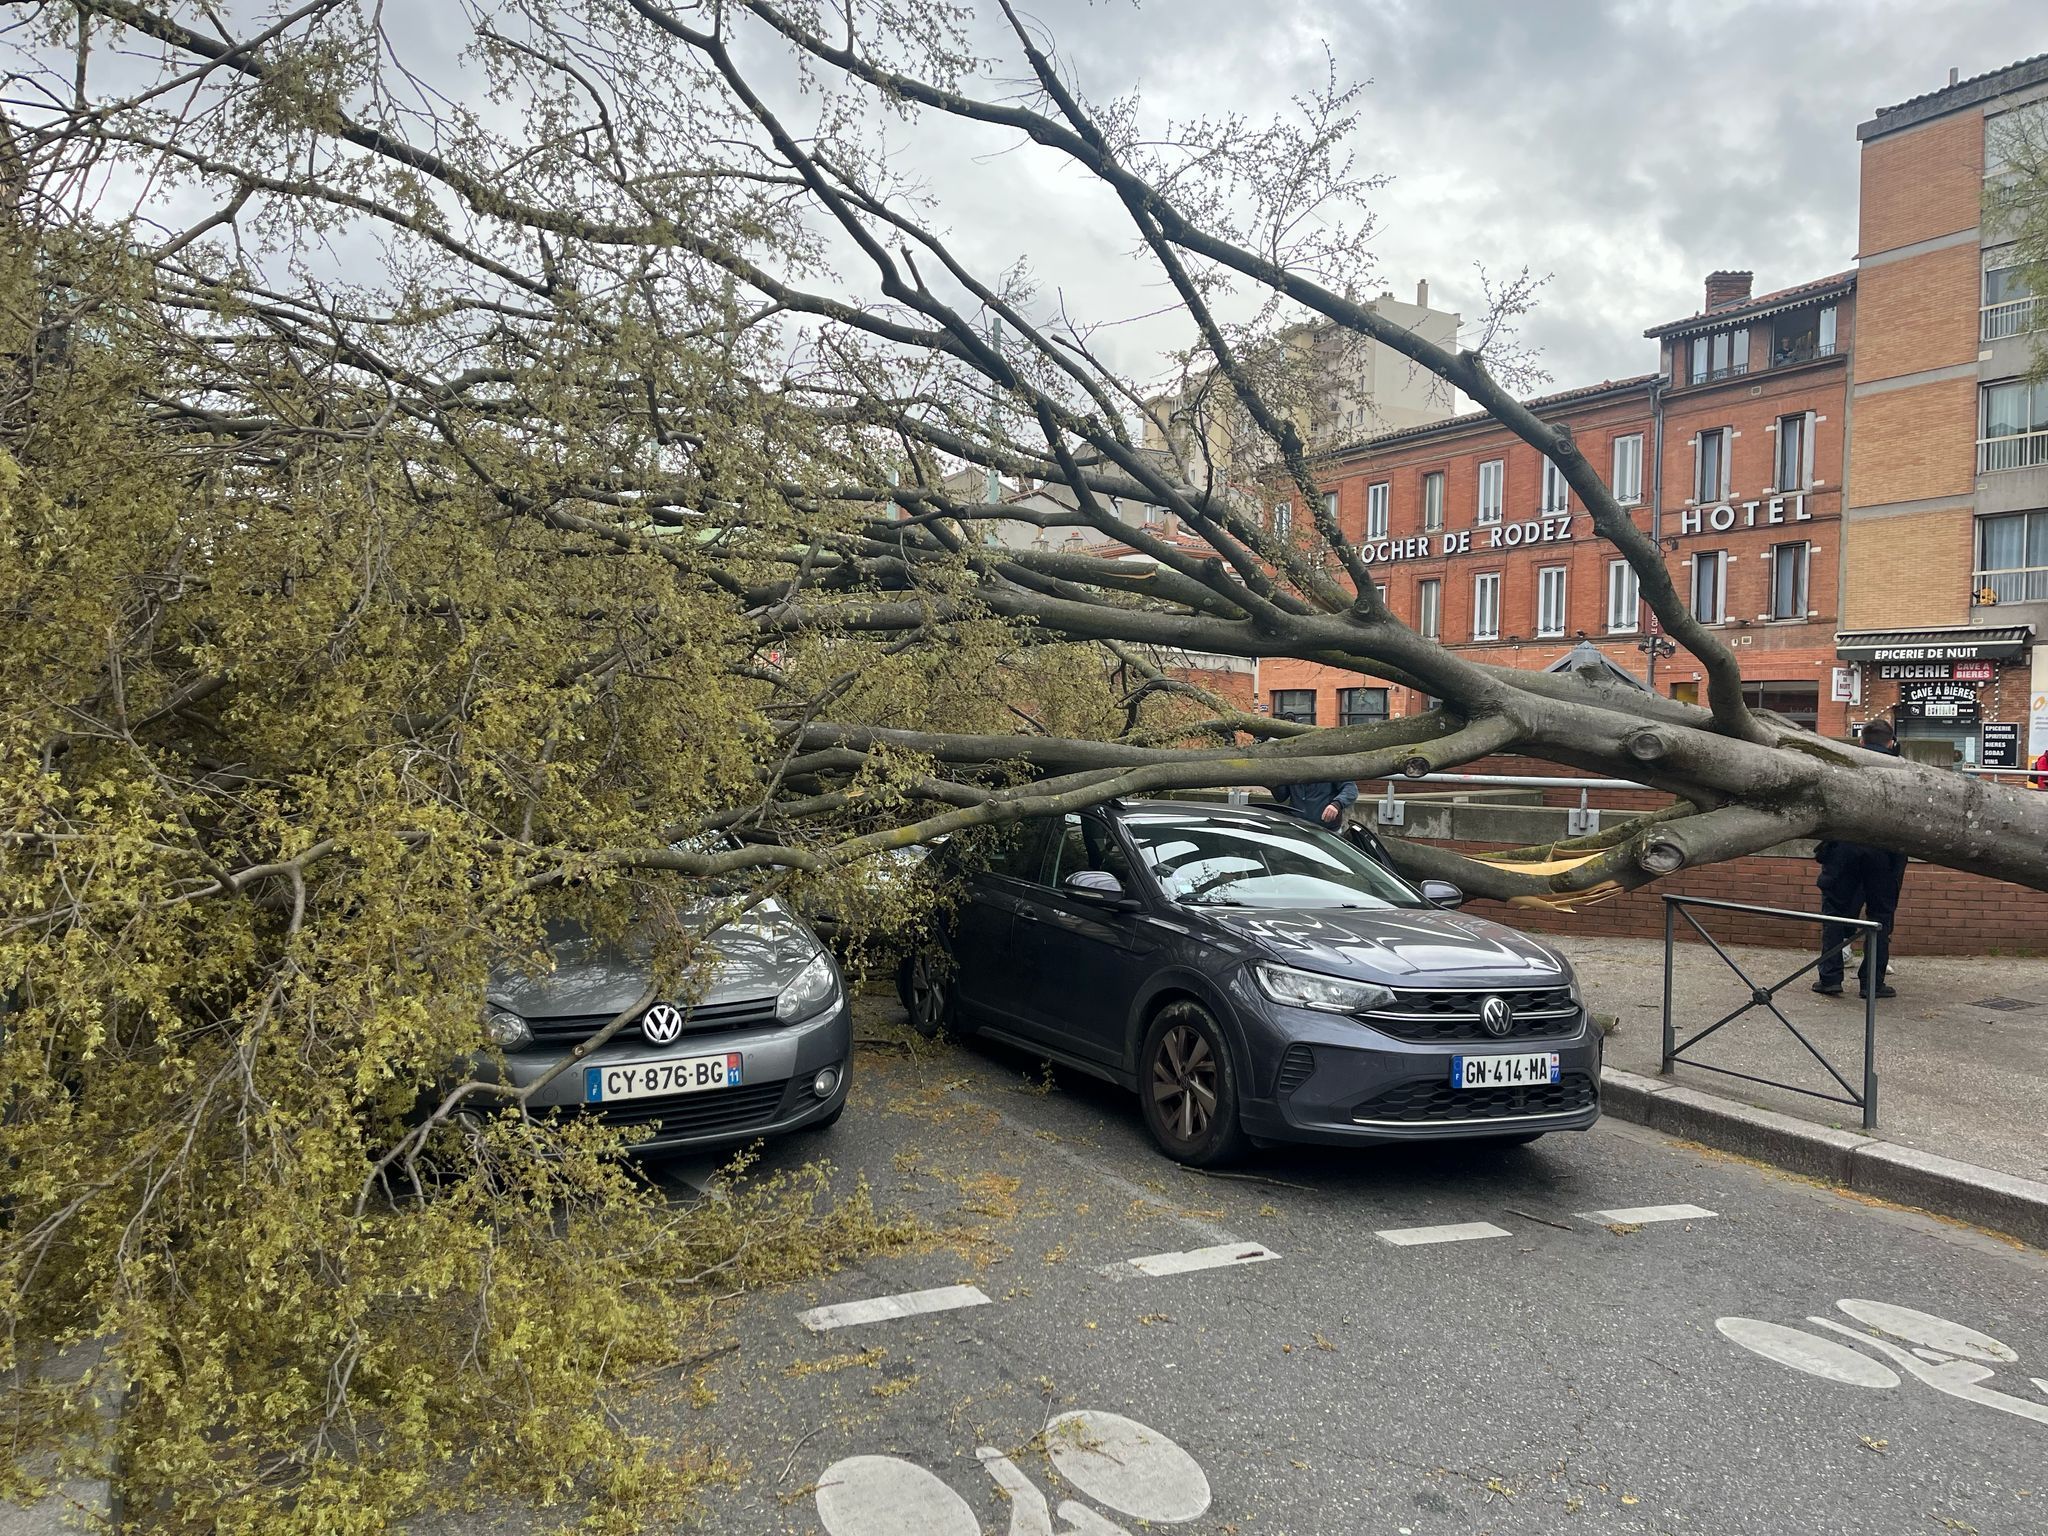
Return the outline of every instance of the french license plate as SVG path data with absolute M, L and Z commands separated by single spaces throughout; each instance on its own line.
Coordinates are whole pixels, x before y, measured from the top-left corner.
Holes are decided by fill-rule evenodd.
M 733 1053 L 621 1063 L 585 1067 L 586 1103 L 595 1103 L 692 1093 L 741 1086 L 743 1070 L 743 1053 Z
M 1450 1086 L 1455 1089 L 1474 1089 L 1525 1086 L 1558 1082 L 1560 1078 L 1560 1056 L 1556 1053 L 1526 1053 L 1520 1054 L 1455 1056 L 1451 1058 Z

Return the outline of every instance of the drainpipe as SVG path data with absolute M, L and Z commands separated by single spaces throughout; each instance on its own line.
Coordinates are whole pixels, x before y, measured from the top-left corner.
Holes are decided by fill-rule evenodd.
M 1664 562 L 1664 551 L 1661 538 L 1663 485 L 1664 435 L 1663 395 L 1667 382 L 1669 364 L 1665 364 L 1649 386 L 1653 420 L 1650 535 L 1656 544 L 1660 563 Z M 1658 653 L 1657 636 L 1652 636 L 1648 652 L 1647 680 L 1651 691 L 1655 694 Z

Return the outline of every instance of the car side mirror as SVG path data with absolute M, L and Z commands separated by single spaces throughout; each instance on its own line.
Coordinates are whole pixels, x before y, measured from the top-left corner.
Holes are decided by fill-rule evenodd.
M 1125 905 L 1129 900 L 1120 880 L 1113 874 L 1105 871 L 1081 870 L 1068 875 L 1061 883 L 1061 889 L 1067 894 L 1082 900 L 1107 905 Z
M 1434 907 L 1453 910 L 1462 906 L 1467 898 L 1462 889 L 1450 882 L 1438 879 L 1427 879 L 1422 882 L 1421 893 L 1426 901 Z

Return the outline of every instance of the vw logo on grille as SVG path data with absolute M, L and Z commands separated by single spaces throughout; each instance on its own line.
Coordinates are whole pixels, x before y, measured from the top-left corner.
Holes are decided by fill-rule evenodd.
M 663 1002 L 650 1007 L 638 1023 L 641 1031 L 649 1042 L 659 1045 L 671 1044 L 678 1039 L 683 1030 L 684 1014 L 673 1005 Z
M 1507 1000 L 1499 996 L 1487 996 L 1482 1003 L 1480 1010 L 1481 1022 L 1488 1033 L 1496 1037 L 1507 1037 L 1514 1029 L 1514 1010 Z

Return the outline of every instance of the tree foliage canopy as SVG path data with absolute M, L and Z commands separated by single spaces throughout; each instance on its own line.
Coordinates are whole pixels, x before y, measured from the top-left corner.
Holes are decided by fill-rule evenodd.
M 1825 832 L 2048 886 L 2048 805 L 1820 740 L 1744 706 L 1733 656 L 1686 612 L 1654 547 L 1571 443 L 1514 397 L 1513 281 L 1467 351 L 1443 352 L 1355 303 L 1373 182 L 1348 160 L 1353 92 L 1335 81 L 1276 120 L 1150 124 L 1135 98 L 1089 103 L 1047 42 L 1006 5 L 994 41 L 947 1 L 470 0 L 411 19 L 343 0 L 214 5 L 82 0 L 17 9 L 0 181 L 0 612 L 0 1076 L 6 1367 L 100 1340 L 128 1395 L 115 1435 L 132 1506 L 187 1528 L 374 1530 L 435 1498 L 489 1489 L 593 1505 L 623 1529 L 705 1470 L 663 1462 L 606 1417 L 607 1396 L 658 1364 L 706 1296 L 905 1235 L 854 1200 L 818 1214 L 812 1184 L 770 1188 L 740 1210 L 676 1212 L 654 1201 L 595 1133 L 527 1119 L 456 1068 L 479 1049 L 483 973 L 496 955 L 536 955 L 549 917 L 660 932 L 661 985 L 688 987 L 716 923 L 771 894 L 901 922 L 860 861 L 949 832 L 1140 791 L 1431 770 L 1509 749 L 1644 779 L 1679 798 L 1559 876 L 1411 855 L 1487 894 L 1581 890 Z M 1271 340 L 1308 315 L 1394 347 L 1552 456 L 1709 683 L 1707 710 L 1456 658 L 1387 611 L 1361 553 L 1326 515 L 1277 535 L 1237 484 L 1141 446 L 1145 395 L 1024 267 L 974 271 L 889 143 L 983 136 L 1087 179 L 1199 338 L 1190 356 L 1263 440 L 1263 477 L 1321 508 Z M 1170 675 L 1181 652 L 1306 657 L 1416 686 L 1445 702 L 1422 717 L 1314 732 L 1243 714 Z M 960 465 L 1063 486 L 1071 509 L 1027 512 L 948 494 Z M 1137 559 L 987 543 L 993 515 L 1107 534 Z M 9 1398 L 23 1432 L 83 1400 L 51 1384 Z M 1155 533 L 1143 508 L 1166 509 L 1190 538 Z

